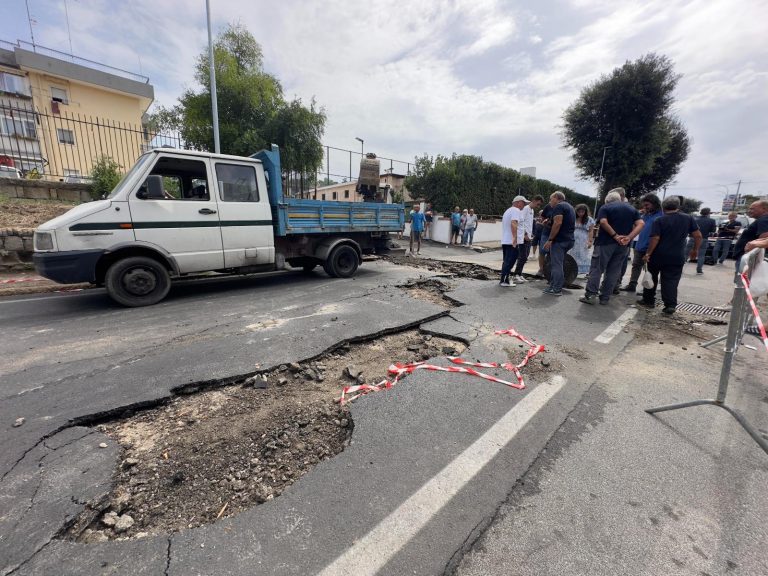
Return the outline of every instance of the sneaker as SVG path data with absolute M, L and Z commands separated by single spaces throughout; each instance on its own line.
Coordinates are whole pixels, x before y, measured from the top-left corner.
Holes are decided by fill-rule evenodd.
M 501 287 L 514 287 L 516 283 L 512 282 L 500 282 L 499 285 Z
M 525 278 L 520 275 L 517 275 L 513 277 L 514 282 L 519 283 L 524 283 L 528 281 Z
M 620 288 L 618 286 L 613 290 L 612 294 L 615 295 L 620 295 Z
M 588 294 L 586 294 L 580 298 L 579 299 L 580 302 L 592 305 L 594 305 L 596 299 L 594 295 Z
M 556 291 L 548 287 L 542 291 L 543 293 L 544 294 L 552 296 L 558 296 L 556 297 L 562 296 L 562 291 Z
M 671 315 L 675 313 L 676 311 L 675 307 L 671 307 L 665 306 L 662 311 L 663 311 L 663 313 L 667 315 Z
M 637 287 L 636 283 L 635 285 L 630 283 L 620 288 L 620 291 L 629 292 L 635 292 Z
M 600 299 L 599 302 L 600 305 L 608 305 L 609 303 L 609 299 Z

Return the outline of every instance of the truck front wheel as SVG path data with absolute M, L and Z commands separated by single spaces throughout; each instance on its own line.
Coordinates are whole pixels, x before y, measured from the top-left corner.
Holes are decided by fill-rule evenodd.
M 348 245 L 342 245 L 335 248 L 329 256 L 324 266 L 329 275 L 344 278 L 352 277 L 355 273 L 359 265 L 359 258 L 356 250 L 352 247 Z M 329 267 L 333 271 L 333 275 L 329 271 Z
M 107 271 L 105 279 L 106 290 L 111 298 L 124 306 L 133 307 L 147 306 L 157 303 L 166 296 L 170 288 L 170 277 L 166 268 L 159 262 L 151 258 L 138 256 L 119 260 L 112 264 Z

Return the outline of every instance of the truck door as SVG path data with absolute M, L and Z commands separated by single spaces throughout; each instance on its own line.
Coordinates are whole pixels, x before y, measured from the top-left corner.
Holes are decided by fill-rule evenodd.
M 224 259 L 217 202 L 210 185 L 213 180 L 210 170 L 210 163 L 207 158 L 193 158 L 170 154 L 161 154 L 151 170 L 147 181 L 129 196 L 129 204 L 136 240 L 157 245 L 174 257 L 181 273 L 222 269 L 224 265 Z M 147 184 L 151 177 L 161 177 L 162 189 Z
M 274 262 L 274 239 L 271 211 L 263 169 L 260 164 L 227 159 L 213 161 L 218 193 L 218 202 L 225 263 L 227 268 L 270 264 Z

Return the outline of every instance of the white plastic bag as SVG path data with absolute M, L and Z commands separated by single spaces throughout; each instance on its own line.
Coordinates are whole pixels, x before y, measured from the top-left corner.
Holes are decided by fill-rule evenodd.
M 750 283 L 750 292 L 754 299 L 767 294 L 768 294 L 768 263 L 764 260 L 759 260 L 751 274 Z
M 654 285 L 652 274 L 650 272 L 647 268 L 647 266 L 644 266 L 644 272 L 641 284 L 643 288 L 648 289 L 653 289 Z

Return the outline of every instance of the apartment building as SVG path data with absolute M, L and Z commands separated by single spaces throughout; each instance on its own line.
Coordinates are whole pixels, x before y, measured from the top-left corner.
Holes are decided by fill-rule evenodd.
M 132 165 L 148 144 L 149 134 L 144 130 L 142 119 L 154 98 L 154 89 L 146 77 L 44 47 L 23 42 L 11 43 L 0 41 L 0 108 L 2 139 L 0 157 L 9 157 L 24 171 L 34 168 L 43 176 L 54 179 L 70 176 L 85 176 L 90 173 L 94 160 L 101 155 L 108 155 L 126 169 Z

